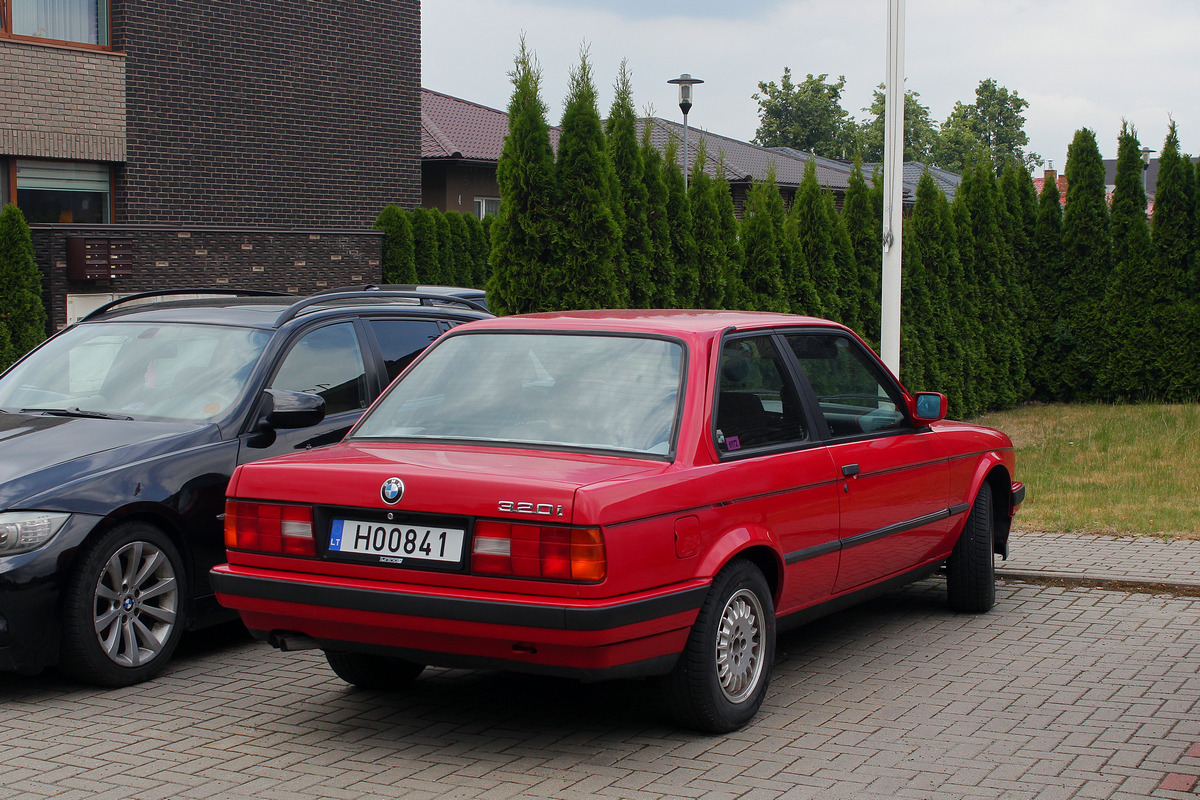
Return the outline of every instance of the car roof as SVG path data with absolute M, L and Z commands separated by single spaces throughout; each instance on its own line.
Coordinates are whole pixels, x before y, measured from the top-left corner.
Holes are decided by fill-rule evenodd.
M 841 324 L 820 318 L 772 312 L 709 310 L 597 310 L 554 312 L 511 316 L 489 319 L 473 323 L 461 332 L 510 329 L 617 332 L 682 336 L 701 336 L 705 334 L 718 334 L 729 329 L 746 330 L 786 326 L 833 327 L 848 330 Z
M 468 305 L 469 298 L 438 292 L 399 292 L 361 289 L 337 291 L 306 296 L 266 293 L 245 296 L 234 293 L 207 294 L 204 289 L 139 294 L 98 309 L 81 321 L 89 323 L 113 321 L 165 322 L 230 325 L 274 329 L 297 317 L 323 312 L 352 310 L 393 314 L 399 311 L 406 315 L 440 318 L 451 316 L 467 321 L 488 318 L 487 312 Z

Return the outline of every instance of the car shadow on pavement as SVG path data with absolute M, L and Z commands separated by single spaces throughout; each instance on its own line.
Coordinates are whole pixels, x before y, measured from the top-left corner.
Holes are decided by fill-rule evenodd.
M 583 683 L 569 679 L 495 671 L 428 668 L 412 685 L 393 691 L 364 690 L 349 686 L 332 675 L 321 659 L 312 666 L 328 676 L 315 687 L 327 691 L 309 696 L 309 707 L 288 719 L 287 724 L 329 730 L 331 725 L 341 729 L 336 735 L 354 739 L 365 735 L 379 743 L 396 743 L 437 730 L 454 739 L 464 733 L 503 737 L 507 732 L 513 741 L 526 741 L 530 730 L 538 730 L 539 738 L 560 736 L 575 739 L 584 731 L 606 739 L 653 732 L 654 737 L 677 734 L 683 741 L 702 735 L 680 730 L 663 708 L 661 683 L 653 679 Z M 913 627 L 928 627 L 931 618 L 970 618 L 947 610 L 943 580 L 931 579 L 780 634 L 774 668 L 781 686 L 803 683 L 810 664 L 840 661 L 839 652 L 891 647 L 887 637 Z

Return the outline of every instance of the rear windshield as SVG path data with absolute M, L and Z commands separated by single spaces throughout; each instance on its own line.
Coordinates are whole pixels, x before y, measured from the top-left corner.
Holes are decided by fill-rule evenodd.
M 683 375 L 683 346 L 674 340 L 593 334 L 481 333 L 452 336 L 437 345 L 390 389 L 352 432 L 350 439 L 431 439 L 623 451 L 651 455 L 671 453 Z

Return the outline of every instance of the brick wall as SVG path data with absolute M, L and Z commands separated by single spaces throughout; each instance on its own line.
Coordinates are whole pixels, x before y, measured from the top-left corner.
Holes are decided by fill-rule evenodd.
M 420 35 L 419 0 L 238 0 L 113 0 L 113 45 L 127 53 L 128 164 L 116 175 L 114 221 L 137 224 L 264 225 L 282 227 L 368 227 L 385 204 L 417 205 L 420 195 L 419 130 Z
M 0 39 L 0 155 L 98 161 L 122 161 L 126 158 L 125 87 L 125 60 L 122 54 Z
M 110 225 L 31 225 L 39 266 L 44 274 L 44 296 L 49 314 L 49 333 L 64 326 L 67 294 L 126 293 L 172 288 L 216 287 L 286 291 L 306 295 L 330 287 L 381 282 L 382 231 L 290 230 Z M 132 238 L 134 278 L 76 282 L 67 278 L 67 236 Z

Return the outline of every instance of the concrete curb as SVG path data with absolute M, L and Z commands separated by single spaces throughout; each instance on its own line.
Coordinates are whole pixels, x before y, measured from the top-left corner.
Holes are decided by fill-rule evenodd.
M 1088 574 L 1075 572 L 1044 570 L 1012 569 L 997 567 L 996 576 L 1000 578 L 1035 580 L 1058 580 L 1086 584 L 1109 584 L 1152 587 L 1170 587 L 1187 590 L 1200 591 L 1200 581 L 1164 576 L 1152 577 L 1097 573 Z

